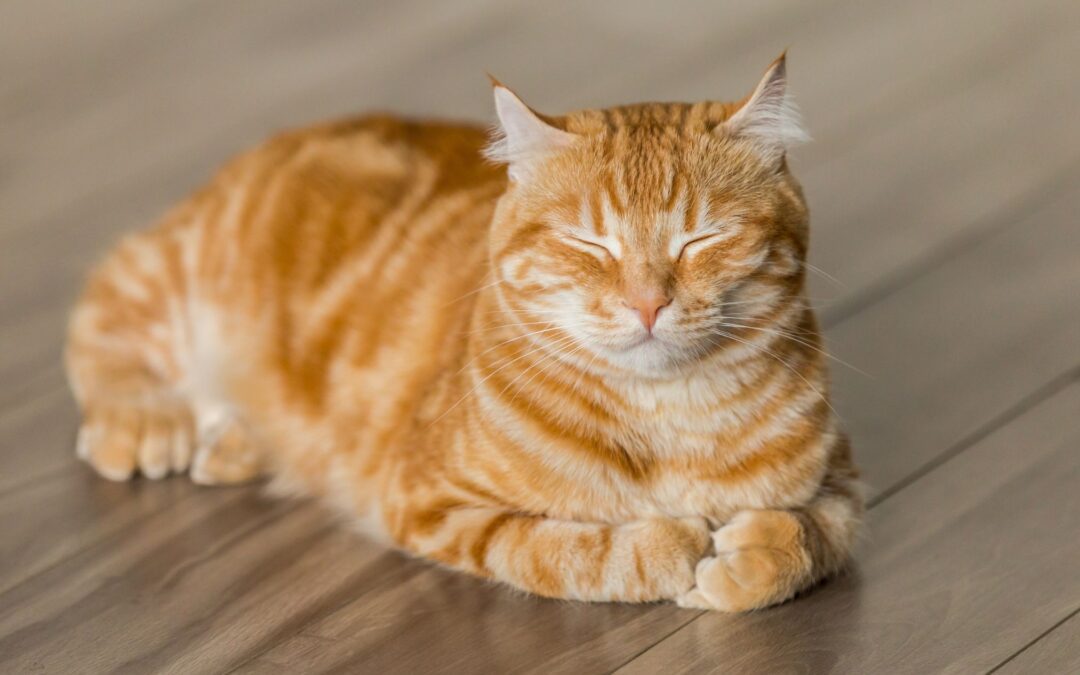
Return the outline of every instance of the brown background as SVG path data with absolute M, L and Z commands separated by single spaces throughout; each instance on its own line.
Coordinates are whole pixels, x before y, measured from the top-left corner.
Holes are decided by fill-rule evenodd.
M 0 670 L 7 672 L 305 672 L 309 671 L 650 672 L 1075 672 L 1080 669 L 1080 210 L 1080 3 L 986 0 L 883 2 L 853 0 L 662 3 L 617 2 L 250 0 L 229 2 L 21 0 L 0 6 Z M 223 159 L 274 129 L 371 108 L 490 120 L 488 69 L 549 112 L 647 99 L 737 98 L 749 90 L 767 63 L 787 46 L 793 88 L 816 140 L 793 158 L 813 212 L 814 296 L 836 354 L 862 371 L 836 366 L 837 404 L 852 433 L 874 499 L 857 570 L 785 606 L 745 616 L 702 614 L 669 606 L 595 606 L 537 600 L 416 562 L 366 543 L 311 504 L 264 501 L 255 488 L 199 489 L 183 479 L 113 485 L 96 478 L 72 456 L 76 415 L 64 386 L 59 359 L 64 317 L 86 268 L 119 233 L 145 224 L 196 185 Z

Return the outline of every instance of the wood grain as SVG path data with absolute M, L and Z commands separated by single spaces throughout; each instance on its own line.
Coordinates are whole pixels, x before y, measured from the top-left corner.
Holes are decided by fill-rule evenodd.
M 677 12 L 660 3 L 395 2 L 115 2 L 84 8 L 55 0 L 22 1 L 0 6 L 0 63 L 11 64 L 0 81 L 0 511 L 0 671 L 351 672 L 603 672 L 629 663 L 628 670 L 934 670 L 1028 672 L 1076 669 L 1075 618 L 1079 582 L 1066 566 L 1080 532 L 1075 497 L 1075 385 L 1065 385 L 1080 362 L 1080 240 L 1075 236 L 1080 172 L 1080 92 L 1071 69 L 1080 57 L 1080 6 L 1068 2 L 988 0 L 894 3 L 829 2 L 681 3 Z M 494 71 L 545 110 L 642 100 L 737 96 L 784 46 L 790 47 L 793 83 L 816 140 L 794 157 L 814 211 L 813 262 L 842 283 L 816 275 L 813 287 L 837 354 L 870 375 L 835 366 L 835 390 L 877 503 L 858 572 L 777 610 L 744 617 L 702 616 L 669 606 L 591 606 L 530 599 L 365 543 L 312 504 L 265 500 L 255 488 L 207 491 L 182 480 L 114 485 L 97 480 L 71 457 L 75 418 L 58 363 L 64 315 L 85 269 L 119 233 L 145 224 L 227 157 L 275 128 L 369 108 L 487 119 L 490 105 L 482 72 Z
M 1002 675 L 1022 675 L 1030 673 L 1074 673 L 1080 671 L 1080 617 L 1077 613 L 1080 607 L 1060 624 L 995 669 L 990 672 Z

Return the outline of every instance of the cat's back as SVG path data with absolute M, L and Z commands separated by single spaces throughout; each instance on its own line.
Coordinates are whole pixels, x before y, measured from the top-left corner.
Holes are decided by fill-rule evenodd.
M 496 201 L 505 188 L 505 170 L 486 162 L 481 153 L 488 137 L 482 128 L 468 125 L 410 121 L 387 116 L 369 116 L 282 133 L 229 163 L 207 188 L 193 198 L 182 226 L 194 229 L 186 247 L 192 266 L 191 292 L 200 315 L 192 319 L 207 353 L 225 347 L 225 358 L 195 359 L 215 362 L 217 370 L 229 370 L 239 354 L 257 364 L 247 384 L 264 382 L 268 373 L 294 398 L 321 409 L 343 393 L 334 388 L 334 381 L 359 382 L 398 401 L 415 396 L 414 388 L 457 357 L 470 302 L 459 301 L 482 284 L 486 275 L 488 228 Z
M 441 240 L 447 233 L 439 226 L 455 224 L 438 216 L 454 214 L 467 220 L 474 209 L 488 210 L 505 185 L 504 170 L 485 161 L 481 153 L 488 138 L 482 128 L 473 125 L 408 120 L 391 116 L 371 115 L 281 133 L 227 164 L 206 192 L 221 210 L 204 213 L 205 221 L 221 235 L 236 234 L 246 246 L 266 245 L 271 262 L 288 263 L 307 257 L 324 264 L 331 262 L 314 253 L 341 254 L 376 244 L 375 234 L 383 229 L 384 244 L 424 243 L 427 234 Z M 417 226 L 424 218 L 434 221 L 429 232 Z M 393 252 L 408 256 L 408 252 L 398 248 Z
M 181 220 L 197 223 L 199 246 L 189 253 L 205 291 L 221 290 L 218 301 L 236 303 L 249 296 L 261 310 L 271 304 L 301 302 L 306 307 L 324 295 L 362 289 L 369 307 L 402 300 L 404 286 L 418 292 L 428 276 L 441 276 L 441 286 L 453 289 L 459 280 L 465 283 L 484 264 L 487 226 L 496 201 L 506 185 L 504 170 L 485 161 L 481 153 L 487 138 L 483 129 L 472 125 L 407 120 L 389 116 L 366 116 L 281 133 L 230 162 L 188 205 L 193 214 Z

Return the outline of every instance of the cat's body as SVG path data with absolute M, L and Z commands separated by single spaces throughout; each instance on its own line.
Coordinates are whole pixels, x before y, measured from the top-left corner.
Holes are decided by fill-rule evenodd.
M 232 483 L 269 472 L 279 489 L 322 496 L 362 522 L 366 531 L 414 553 L 544 595 L 599 600 L 679 599 L 685 605 L 738 610 L 779 602 L 841 566 L 848 558 L 860 507 L 848 447 L 828 404 L 826 374 L 813 314 L 802 298 L 807 218 L 800 191 L 780 158 L 736 147 L 718 176 L 680 155 L 711 157 L 718 127 L 732 123 L 740 106 L 653 104 L 542 121 L 499 86 L 506 139 L 498 151 L 511 173 L 484 161 L 485 133 L 473 127 L 366 118 L 283 135 L 234 161 L 208 186 L 149 231 L 129 236 L 93 277 L 73 317 L 67 359 L 72 384 L 84 413 L 79 453 L 110 479 L 128 479 L 137 468 L 152 478 L 189 469 L 199 483 Z M 711 324 L 715 306 L 725 309 L 724 323 Z M 716 558 L 706 550 L 714 528 Z M 694 191 L 707 182 L 708 198 Z

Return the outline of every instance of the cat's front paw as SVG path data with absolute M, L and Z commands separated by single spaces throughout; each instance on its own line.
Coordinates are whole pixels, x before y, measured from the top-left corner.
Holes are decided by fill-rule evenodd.
M 715 556 L 702 559 L 698 564 L 695 573 L 696 586 L 676 599 L 681 607 L 737 612 L 761 608 L 787 600 L 803 587 L 811 576 L 811 559 L 803 543 L 803 528 L 799 520 L 791 513 L 775 510 L 750 510 L 740 512 L 728 523 L 713 533 Z

